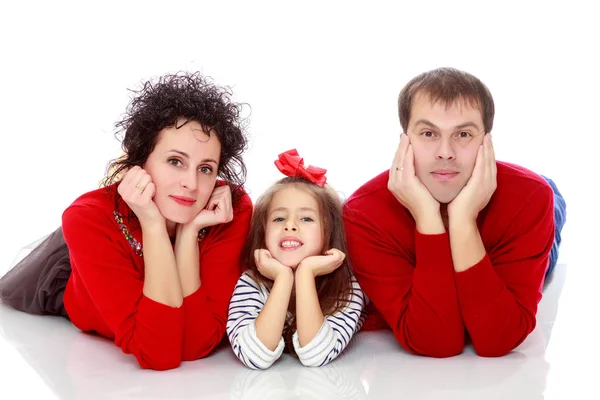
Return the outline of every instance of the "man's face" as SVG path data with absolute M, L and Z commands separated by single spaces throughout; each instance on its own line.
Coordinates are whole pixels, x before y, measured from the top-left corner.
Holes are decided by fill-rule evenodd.
M 418 93 L 413 100 L 407 132 L 410 138 L 414 154 L 416 175 L 436 200 L 442 204 L 451 202 L 466 184 L 472 174 L 479 147 L 483 143 L 484 133 L 484 127 L 481 112 L 466 101 L 459 99 L 448 107 L 440 102 L 432 103 L 428 95 Z

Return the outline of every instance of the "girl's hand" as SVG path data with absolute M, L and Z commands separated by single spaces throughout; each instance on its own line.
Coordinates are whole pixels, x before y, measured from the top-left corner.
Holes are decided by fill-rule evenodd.
M 286 274 L 287 273 L 293 276 L 293 272 L 291 268 L 286 266 L 281 263 L 276 259 L 272 257 L 270 252 L 266 249 L 255 249 L 254 254 L 255 262 L 260 273 L 265 277 L 274 281 L 282 274 Z
M 337 249 L 333 248 L 326 251 L 324 255 L 312 256 L 308 257 L 301 261 L 297 269 L 297 273 L 301 270 L 307 270 L 311 272 L 314 277 L 329 274 L 341 266 L 346 256 L 344 253 Z
M 138 165 L 128 170 L 121 182 L 119 184 L 117 190 L 123 199 L 136 215 L 142 226 L 147 226 L 151 224 L 158 224 L 166 225 L 165 219 L 160 212 L 153 199 L 156 192 L 155 186 L 152 182 L 150 175 Z

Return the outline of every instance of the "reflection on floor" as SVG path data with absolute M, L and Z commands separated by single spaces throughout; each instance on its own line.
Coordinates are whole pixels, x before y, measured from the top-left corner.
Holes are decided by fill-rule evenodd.
M 538 326 L 526 341 L 512 353 L 502 358 L 482 358 L 475 355 L 471 347 L 467 347 L 462 355 L 446 359 L 434 359 L 410 355 L 399 346 L 389 331 L 360 333 L 342 355 L 330 365 L 320 368 L 305 368 L 287 354 L 268 371 L 253 371 L 246 368 L 235 358 L 226 342 L 211 356 L 199 361 L 185 363 L 176 370 L 161 372 L 141 370 L 133 357 L 124 354 L 108 340 L 80 332 L 63 318 L 26 315 L 0 304 L 0 351 L 13 348 L 20 356 L 9 358 L 15 366 L 27 362 L 32 368 L 18 367 L 21 375 L 0 387 L 0 397 L 5 398 L 2 393 L 24 395 L 24 387 L 36 387 L 34 394 L 37 398 L 84 399 L 106 398 L 117 399 L 191 399 L 195 398 L 228 399 L 378 399 L 382 398 L 507 399 L 543 399 L 550 365 L 545 358 L 547 346 L 550 341 L 567 270 L 566 264 L 559 264 L 555 277 L 547 286 L 538 314 Z M 6 371 L 9 360 L 3 357 L 2 363 Z

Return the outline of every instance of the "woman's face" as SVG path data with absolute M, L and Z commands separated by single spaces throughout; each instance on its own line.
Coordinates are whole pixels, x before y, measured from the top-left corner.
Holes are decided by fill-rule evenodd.
M 156 188 L 156 192 L 153 199 L 161 213 L 168 222 L 184 224 L 193 220 L 206 205 L 215 186 L 220 159 L 221 145 L 217 137 L 213 132 L 209 137 L 197 121 L 179 118 L 174 126 L 163 129 L 158 136 L 157 144 L 143 166 L 144 170 L 149 174 Z

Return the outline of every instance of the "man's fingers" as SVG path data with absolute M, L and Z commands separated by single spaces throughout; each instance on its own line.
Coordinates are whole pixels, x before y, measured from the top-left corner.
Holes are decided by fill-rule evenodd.
M 391 168 L 391 172 L 398 171 L 398 173 L 403 165 L 405 156 L 406 156 L 407 149 L 410 143 L 408 136 L 404 132 L 400 136 L 400 142 L 396 151 Z
M 496 163 L 495 152 L 492 139 L 491 134 L 488 133 L 486 138 L 487 142 L 487 157 L 489 164 L 490 171 L 493 177 L 497 176 L 496 175 L 496 170 L 497 168 Z
M 403 168 L 406 173 L 410 176 L 415 175 L 414 158 L 414 153 L 413 149 L 412 144 L 409 144 L 407 150 L 406 157 L 404 161 Z

